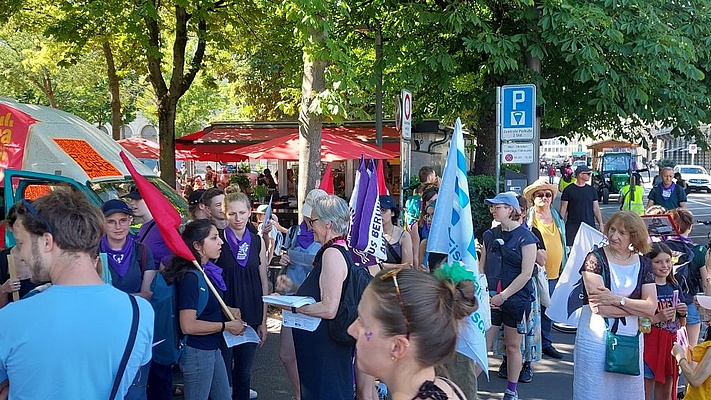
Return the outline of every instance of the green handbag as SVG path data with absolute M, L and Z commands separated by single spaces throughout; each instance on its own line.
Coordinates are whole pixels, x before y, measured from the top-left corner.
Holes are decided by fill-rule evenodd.
M 605 322 L 606 330 L 605 334 L 606 342 L 605 371 L 608 372 L 634 376 L 639 376 L 640 372 L 639 361 L 640 361 L 639 340 L 639 330 L 635 336 L 624 336 L 613 333 L 610 329 L 607 318 L 603 317 Z M 604 262 L 602 257 L 597 250 L 593 250 L 603 268 L 602 275 L 604 285 L 606 278 L 605 273 L 609 274 L 608 266 Z

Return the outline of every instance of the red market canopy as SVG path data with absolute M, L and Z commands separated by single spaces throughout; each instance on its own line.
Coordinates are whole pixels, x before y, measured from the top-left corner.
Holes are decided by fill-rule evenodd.
M 120 145 L 137 158 L 152 159 L 160 159 L 160 149 L 158 143 L 143 138 L 135 137 L 130 137 L 132 138 L 122 139 L 117 141 Z M 196 155 L 193 155 L 190 151 L 176 150 L 176 160 L 195 160 L 200 158 Z
M 323 131 L 321 142 L 321 161 L 328 162 L 352 159 L 359 159 L 362 155 L 367 158 L 380 159 L 390 159 L 399 157 L 399 154 L 388 150 L 378 148 L 365 142 L 350 139 L 338 134 Z M 243 155 L 253 159 L 294 160 L 299 160 L 299 132 L 294 133 L 256 144 L 244 147 L 228 152 Z

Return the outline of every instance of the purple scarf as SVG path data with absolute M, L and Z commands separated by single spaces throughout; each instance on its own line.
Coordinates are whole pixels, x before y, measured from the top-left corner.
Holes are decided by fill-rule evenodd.
M 131 235 L 126 236 L 126 241 L 123 247 L 119 250 L 113 250 L 109 245 L 108 240 L 106 235 L 104 235 L 100 245 L 101 251 L 106 253 L 109 265 L 119 276 L 123 277 L 128 271 L 130 267 L 132 258 L 134 240 Z
M 302 247 L 300 248 L 307 249 L 314 241 L 314 235 L 312 230 L 309 230 L 305 221 L 302 221 L 299 227 L 299 232 L 296 238 L 296 242 L 297 246 Z
M 251 235 L 249 231 L 245 230 L 242 241 L 239 239 L 231 228 L 227 227 L 224 232 L 226 240 L 235 259 L 238 265 L 245 267 L 248 260 L 251 241 Z
M 664 200 L 668 200 L 672 195 L 675 191 L 675 186 L 676 186 L 675 182 L 671 182 L 673 183 L 667 188 L 665 188 L 663 184 L 660 184 L 661 190 L 661 194 Z
M 222 276 L 222 269 L 211 261 L 209 261 L 202 266 L 203 270 L 215 286 L 222 291 L 224 291 L 227 289 L 226 285 Z

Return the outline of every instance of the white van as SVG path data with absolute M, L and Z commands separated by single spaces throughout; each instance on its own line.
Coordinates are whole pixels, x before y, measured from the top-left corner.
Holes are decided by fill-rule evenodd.
M 93 203 L 100 205 L 105 201 L 127 193 L 134 182 L 118 153 L 125 150 L 105 133 L 80 118 L 60 110 L 42 106 L 24 104 L 8 98 L 0 98 L 0 179 L 3 203 L 1 209 L 3 218 L 8 207 L 16 201 L 25 198 L 32 199 L 47 193 L 57 186 L 69 185 L 83 192 Z M 137 171 L 158 187 L 184 216 L 187 211 L 187 203 L 180 195 L 130 153 L 125 152 Z

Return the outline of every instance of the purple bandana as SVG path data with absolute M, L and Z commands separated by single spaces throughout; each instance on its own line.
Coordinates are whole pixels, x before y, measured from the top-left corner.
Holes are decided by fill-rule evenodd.
M 227 288 L 222 276 L 222 269 L 211 261 L 209 261 L 202 266 L 203 269 L 211 281 L 216 287 L 222 291 L 225 291 Z
M 296 238 L 296 242 L 297 246 L 302 247 L 300 248 L 307 249 L 314 241 L 314 236 L 313 231 L 309 230 L 305 221 L 302 221 L 299 227 L 299 232 Z
M 227 227 L 225 230 L 225 238 L 238 265 L 245 267 L 248 260 L 251 241 L 251 234 L 246 229 L 243 235 L 243 240 L 239 239 L 231 228 Z
M 123 277 L 127 273 L 131 263 L 133 248 L 133 238 L 130 234 L 126 237 L 126 241 L 123 247 L 119 250 L 114 250 L 110 248 L 107 237 L 105 234 L 101 241 L 100 247 L 102 252 L 106 253 L 109 265 L 119 276 Z
M 674 193 L 676 184 L 673 181 L 672 184 L 667 188 L 665 188 L 663 184 L 660 184 L 661 192 L 661 194 L 664 200 L 668 200 L 672 195 Z

